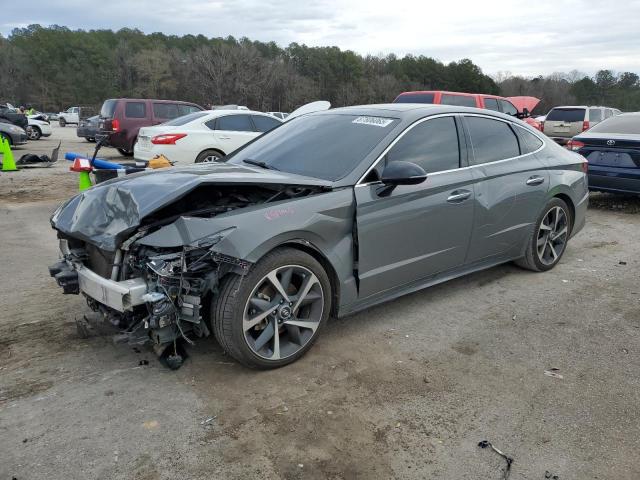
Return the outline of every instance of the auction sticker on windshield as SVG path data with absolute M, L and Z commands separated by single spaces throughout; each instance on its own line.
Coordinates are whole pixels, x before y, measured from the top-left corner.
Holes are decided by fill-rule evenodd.
M 386 127 L 393 122 L 393 119 L 380 117 L 366 116 L 360 116 L 351 122 L 355 124 L 360 124 L 371 125 L 381 127 Z

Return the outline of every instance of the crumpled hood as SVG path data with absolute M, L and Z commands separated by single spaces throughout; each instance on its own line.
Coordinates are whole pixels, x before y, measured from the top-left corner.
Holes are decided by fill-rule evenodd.
M 541 100 L 535 97 L 529 96 L 516 96 L 512 97 L 506 97 L 517 109 L 517 110 L 522 113 L 525 107 L 531 113 L 535 107 L 539 104 Z
M 72 198 L 57 209 L 51 218 L 52 227 L 65 234 L 88 242 L 104 250 L 115 251 L 121 242 L 139 226 L 144 218 L 156 211 L 176 201 L 201 185 L 219 184 L 294 185 L 331 187 L 331 182 L 283 172 L 232 164 L 217 163 L 143 172 L 119 178 L 102 183 Z

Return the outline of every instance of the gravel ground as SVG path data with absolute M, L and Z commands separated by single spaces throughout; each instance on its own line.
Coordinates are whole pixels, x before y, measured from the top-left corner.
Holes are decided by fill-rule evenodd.
M 51 169 L 0 174 L 0 236 L 3 292 L 0 306 L 0 479 L 345 479 L 501 479 L 505 463 L 495 452 L 478 448 L 478 442 L 487 439 L 514 459 L 510 479 L 545 479 L 545 471 L 562 479 L 640 479 L 640 363 L 639 200 L 595 194 L 585 229 L 573 239 L 561 263 L 551 272 L 536 275 L 507 264 L 422 291 L 342 320 L 332 320 L 314 348 L 299 362 L 277 371 L 251 372 L 226 358 L 214 340 L 199 341 L 183 368 L 174 372 L 161 367 L 149 350 L 113 344 L 109 337 L 78 338 L 73 319 L 88 310 L 79 296 L 63 296 L 45 270 L 57 257 L 56 239 L 47 219 L 59 201 L 74 193 L 76 178 L 64 160 Z M 64 151 L 89 151 L 93 145 L 74 140 L 75 128 L 54 128 L 54 138 L 28 144 L 15 153 L 50 151 L 60 137 Z M 557 368 L 554 378 L 543 373 Z

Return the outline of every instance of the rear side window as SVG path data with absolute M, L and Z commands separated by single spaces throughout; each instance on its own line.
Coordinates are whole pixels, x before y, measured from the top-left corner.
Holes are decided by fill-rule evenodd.
M 111 100 L 106 100 L 101 107 L 100 116 L 104 118 L 113 118 L 114 112 L 117 104 L 117 100 L 113 99 L 109 99 Z
M 400 95 L 395 99 L 393 103 L 423 103 L 432 104 L 434 101 L 434 93 L 420 93 L 418 94 L 412 94 Z
M 457 129 L 453 117 L 443 117 L 425 121 L 417 125 L 405 134 L 392 148 L 386 156 L 386 162 L 401 161 L 411 162 L 420 166 L 428 173 L 449 170 L 458 168 L 460 156 Z
M 497 99 L 491 98 L 484 98 L 484 102 L 485 108 L 491 110 L 496 111 L 500 111 L 500 110 Z
M 154 103 L 153 106 L 154 117 L 160 119 L 173 119 L 179 117 L 180 115 L 177 104 L 165 103 Z
M 510 101 L 503 100 L 499 100 L 502 110 L 502 112 L 509 115 L 516 116 L 518 112 L 514 105 L 509 102 Z
M 589 121 L 594 122 L 598 122 L 602 121 L 602 110 L 600 109 L 589 109 Z
M 146 118 L 146 104 L 143 102 L 126 102 L 125 109 L 125 116 L 128 118 Z
M 481 117 L 465 117 L 471 139 L 472 147 L 474 155 L 471 164 L 481 164 L 520 156 L 519 145 L 515 134 L 509 125 L 504 122 Z
M 475 97 L 462 95 L 455 95 L 443 94 L 441 97 L 441 104 L 459 106 L 476 107 L 477 105 Z
M 515 130 L 516 131 L 520 141 L 520 146 L 521 154 L 531 153 L 539 149 L 544 143 L 535 135 L 528 131 L 523 128 L 516 127 Z
M 218 118 L 216 126 L 216 130 L 237 131 L 241 131 L 250 132 L 254 131 L 249 115 L 243 114 L 237 115 L 229 115 Z
M 609 118 L 614 115 L 612 109 L 605 109 L 605 118 Z
M 552 121 L 575 122 L 581 122 L 585 120 L 585 108 L 553 108 L 546 117 L 546 121 Z
M 281 122 L 273 118 L 270 118 L 266 116 L 253 115 L 252 118 L 256 128 L 260 132 L 266 132 L 275 128 L 281 124 Z

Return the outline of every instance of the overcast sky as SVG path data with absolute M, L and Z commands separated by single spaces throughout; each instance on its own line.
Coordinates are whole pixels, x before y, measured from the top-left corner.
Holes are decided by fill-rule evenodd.
M 508 71 L 514 74 L 535 75 L 576 69 L 591 74 L 602 68 L 640 73 L 640 0 L 495 0 L 477 1 L 455 0 L 444 1 L 408 0 L 215 0 L 111 0 L 107 2 L 86 0 L 32 0 L 25 2 L 3 0 L 0 18 L 0 33 L 7 37 L 13 28 L 35 23 L 63 25 L 73 29 L 109 28 L 116 30 L 123 27 L 138 28 L 147 33 L 158 31 L 168 34 L 203 34 L 210 37 L 231 35 L 265 41 L 274 41 L 283 46 L 296 42 L 314 46 L 337 46 L 364 54 L 424 54 L 446 62 L 468 57 L 489 74 Z

